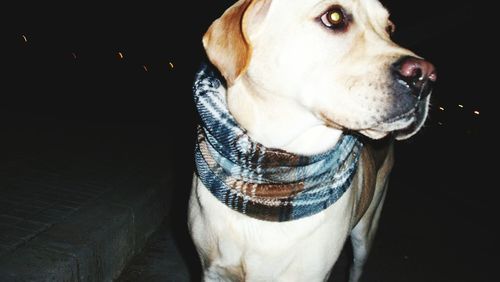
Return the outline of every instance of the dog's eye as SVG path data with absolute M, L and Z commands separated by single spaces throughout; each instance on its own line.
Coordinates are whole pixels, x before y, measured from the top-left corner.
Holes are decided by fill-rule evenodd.
M 321 20 L 324 25 L 329 28 L 335 30 L 342 30 L 346 28 L 348 24 L 348 18 L 342 7 L 338 6 L 334 6 L 321 16 Z

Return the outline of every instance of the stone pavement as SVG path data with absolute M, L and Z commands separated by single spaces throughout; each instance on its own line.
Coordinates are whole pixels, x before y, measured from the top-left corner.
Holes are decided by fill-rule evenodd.
M 76 122 L 57 123 L 52 120 L 27 120 L 1 126 L 0 155 L 0 281 L 111 281 L 118 277 L 126 264 L 144 245 L 147 239 L 158 227 L 167 213 L 169 202 L 169 183 L 172 179 L 166 140 L 159 125 L 141 124 L 88 124 Z

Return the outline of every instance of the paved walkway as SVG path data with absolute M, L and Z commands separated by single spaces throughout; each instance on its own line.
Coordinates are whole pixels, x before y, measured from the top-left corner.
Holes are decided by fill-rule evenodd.
M 126 264 L 144 245 L 147 239 L 157 228 L 167 213 L 169 195 L 168 184 L 171 179 L 168 154 L 164 136 L 160 138 L 160 127 L 146 124 L 114 124 L 97 126 L 75 123 L 56 124 L 50 120 L 26 121 L 2 126 L 0 151 L 0 281 L 111 281 L 118 276 Z

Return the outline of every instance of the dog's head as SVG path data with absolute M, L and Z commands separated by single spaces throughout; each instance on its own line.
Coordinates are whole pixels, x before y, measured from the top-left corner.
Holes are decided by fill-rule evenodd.
M 389 20 L 388 11 L 376 0 L 239 0 L 210 26 L 203 39 L 204 46 L 211 62 L 220 70 L 230 87 L 243 82 L 259 86 L 259 95 L 278 95 L 292 99 L 307 108 L 320 120 L 329 126 L 345 130 L 357 131 L 371 138 L 381 138 L 392 132 L 397 139 L 405 139 L 416 133 L 423 124 L 427 116 L 429 97 L 436 75 L 433 65 L 392 42 L 390 36 L 395 27 Z

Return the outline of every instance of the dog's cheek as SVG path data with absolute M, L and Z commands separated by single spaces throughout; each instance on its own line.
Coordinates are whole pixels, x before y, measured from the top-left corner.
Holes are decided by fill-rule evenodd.
M 350 106 L 346 105 L 349 103 L 338 102 L 329 106 L 325 103 L 318 106 L 318 116 L 324 121 L 327 126 L 339 129 L 355 130 L 355 131 L 371 127 L 377 124 L 379 119 L 375 114 L 371 112 L 366 110 L 365 108 Z
M 385 119 L 392 110 L 393 112 L 394 98 L 387 90 L 382 88 L 382 86 L 375 86 L 380 88 L 379 89 L 375 88 L 369 83 L 365 83 L 365 85 L 359 85 L 359 87 L 351 88 L 350 93 L 347 93 L 344 101 L 339 106 L 345 109 L 344 112 L 344 122 L 346 127 L 353 130 L 365 129 L 373 127 Z

